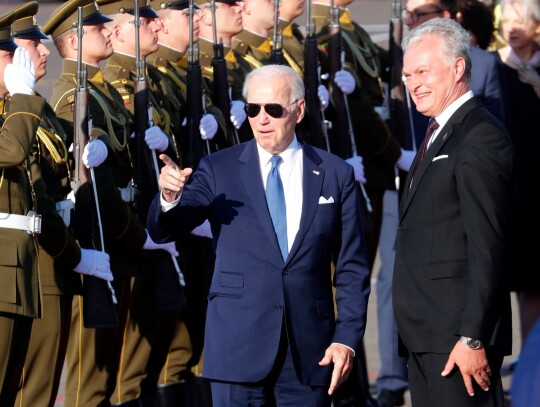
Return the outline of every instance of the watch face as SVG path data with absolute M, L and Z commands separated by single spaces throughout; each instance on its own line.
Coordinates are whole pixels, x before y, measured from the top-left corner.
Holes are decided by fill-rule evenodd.
M 481 348 L 482 344 L 480 340 L 470 340 L 468 344 L 468 346 L 472 349 L 476 350 Z

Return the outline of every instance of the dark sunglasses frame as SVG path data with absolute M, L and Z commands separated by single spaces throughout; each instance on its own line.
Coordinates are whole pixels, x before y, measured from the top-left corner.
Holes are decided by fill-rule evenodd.
M 285 106 L 275 103 L 271 103 L 263 105 L 254 103 L 245 103 L 244 109 L 248 117 L 253 118 L 258 116 L 262 107 L 268 115 L 274 118 L 281 118 L 288 107 L 298 102 L 300 100 L 296 98 L 296 100 Z

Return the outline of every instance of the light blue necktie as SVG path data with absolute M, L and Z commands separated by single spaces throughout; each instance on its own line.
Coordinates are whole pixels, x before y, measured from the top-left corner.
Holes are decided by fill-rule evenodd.
M 286 210 L 285 200 L 283 186 L 278 169 L 282 159 L 279 155 L 274 155 L 271 159 L 272 166 L 267 178 L 266 191 L 266 197 L 269 210 L 278 242 L 284 262 L 287 258 L 288 254 Z

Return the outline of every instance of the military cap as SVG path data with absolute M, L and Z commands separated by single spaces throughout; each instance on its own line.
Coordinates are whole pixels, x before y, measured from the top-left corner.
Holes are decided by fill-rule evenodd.
M 10 51 L 14 51 L 17 47 L 11 35 L 11 25 L 16 17 L 16 14 L 13 10 L 9 12 L 0 16 L 0 50 Z
M 91 0 L 69 0 L 56 9 L 52 14 L 47 22 L 42 26 L 42 32 L 47 35 L 51 35 L 53 39 L 72 28 L 77 28 L 78 24 L 78 8 L 83 7 L 83 25 L 95 25 L 112 21 L 112 20 L 101 13 L 97 6 L 95 1 Z
M 178 10 L 183 10 L 189 8 L 189 0 L 165 1 L 167 0 L 151 0 L 150 3 L 151 7 L 155 10 L 173 9 Z M 193 2 L 194 10 L 199 8 L 195 1 Z
M 134 0 L 98 0 L 97 2 L 99 6 L 101 11 L 105 14 L 127 13 L 134 15 L 135 11 Z M 149 18 L 157 18 L 158 16 L 155 12 L 150 5 L 150 0 L 137 0 L 139 8 L 139 16 Z
M 12 25 L 12 35 L 14 38 L 27 39 L 46 39 L 48 38 L 40 29 L 37 23 L 36 16 L 40 4 L 36 1 L 31 1 L 26 3 L 14 10 L 16 14 L 16 18 Z

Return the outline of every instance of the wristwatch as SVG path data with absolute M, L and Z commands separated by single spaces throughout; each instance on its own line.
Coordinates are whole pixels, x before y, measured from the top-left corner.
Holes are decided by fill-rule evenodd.
M 481 349 L 484 347 L 482 342 L 479 340 L 463 336 L 460 336 L 459 340 L 463 343 L 467 345 L 470 349 L 476 350 Z

